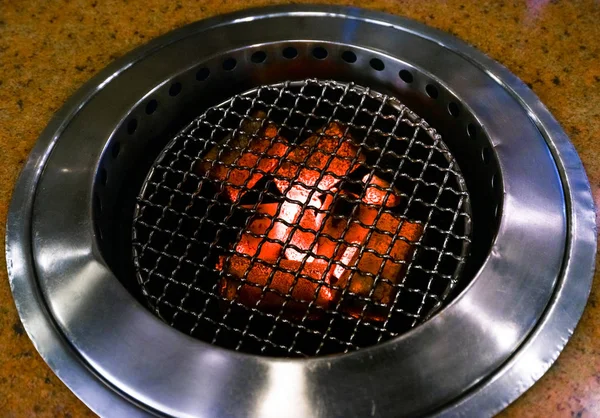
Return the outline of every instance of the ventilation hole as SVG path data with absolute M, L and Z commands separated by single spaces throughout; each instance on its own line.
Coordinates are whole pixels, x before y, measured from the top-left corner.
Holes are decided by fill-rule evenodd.
M 433 85 L 432 84 L 428 84 L 426 87 L 426 91 L 429 96 L 434 99 L 436 99 L 438 96 L 438 92 L 437 88 Z
M 265 61 L 266 59 L 266 53 L 263 51 L 256 51 L 258 52 L 254 52 L 251 57 L 251 61 L 254 63 L 261 63 Z
M 196 78 L 198 81 L 202 81 L 206 80 L 209 76 L 210 75 L 210 71 L 209 69 L 205 67 L 206 68 L 201 68 L 196 74 Z
M 100 214 L 102 211 L 102 207 L 101 200 L 98 194 L 94 194 L 94 204 L 96 208 L 96 209 Z
M 119 142 L 115 142 L 112 147 L 112 154 L 113 158 L 117 158 L 120 152 L 120 144 Z
M 491 180 L 491 185 L 494 190 L 496 187 L 496 175 L 492 175 Z
M 224 70 L 229 71 L 233 70 L 236 66 L 237 65 L 237 61 L 233 58 L 228 58 L 224 60 L 223 65 L 222 65 Z
M 328 54 L 327 50 L 325 48 L 321 47 L 315 47 L 312 52 L 314 57 L 321 60 L 326 58 Z
M 344 51 L 342 54 L 342 59 L 347 62 L 350 63 L 352 63 L 356 62 L 357 58 L 356 54 L 351 51 Z
M 298 52 L 296 48 L 292 47 L 286 47 L 282 52 L 284 57 L 288 59 L 292 59 L 296 57 L 298 54 Z
M 107 170 L 103 167 L 101 167 L 99 173 L 99 180 L 101 185 L 104 186 L 107 184 Z
M 98 240 L 101 241 L 103 240 L 103 236 L 102 232 L 100 228 L 97 228 L 97 230 Z
M 370 64 L 372 68 L 378 71 L 382 71 L 385 67 L 384 63 L 379 59 L 375 58 L 374 58 L 370 60 Z
M 127 131 L 129 135 L 132 135 L 136 131 L 138 124 L 137 120 L 135 119 L 130 119 L 127 125 Z
M 448 110 L 451 115 L 456 118 L 457 117 L 459 116 L 460 110 L 459 106 L 458 104 L 454 102 L 450 102 L 448 105 Z
M 413 79 L 413 75 L 407 70 L 401 70 L 399 73 L 400 78 L 405 82 L 408 83 L 412 83 Z
M 494 216 L 497 217 L 498 217 L 498 216 L 500 209 L 499 205 L 496 205 L 494 211 Z
M 467 130 L 468 136 L 473 139 L 475 139 L 477 132 L 476 127 L 474 124 L 470 123 L 469 125 L 468 123 Z
M 489 148 L 488 147 L 484 147 L 482 151 L 482 159 L 485 164 L 488 164 L 490 161 L 491 157 L 490 153 L 491 153 Z
M 182 87 L 181 83 L 177 82 L 172 84 L 169 90 L 169 95 L 174 97 L 175 96 L 176 96 L 181 92 L 182 88 Z
M 157 109 L 158 105 L 158 103 L 154 98 L 147 103 L 145 111 L 146 111 L 146 114 L 150 115 L 154 113 Z

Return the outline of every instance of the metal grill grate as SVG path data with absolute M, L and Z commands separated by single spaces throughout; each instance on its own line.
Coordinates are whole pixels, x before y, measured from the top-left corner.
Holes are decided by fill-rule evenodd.
M 133 225 L 134 264 L 143 293 L 154 312 L 172 326 L 210 343 L 246 352 L 282 356 L 309 356 L 346 352 L 393 338 L 427 319 L 440 306 L 457 283 L 468 252 L 471 225 L 469 197 L 459 167 L 436 131 L 396 99 L 359 86 L 331 81 L 307 80 L 260 87 L 207 110 L 172 140 L 152 168 L 139 195 Z

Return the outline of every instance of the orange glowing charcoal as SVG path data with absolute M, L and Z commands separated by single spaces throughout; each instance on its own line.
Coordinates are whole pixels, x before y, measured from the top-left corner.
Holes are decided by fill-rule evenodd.
M 281 192 L 285 194 L 289 186 L 289 180 L 294 180 L 308 187 L 316 187 L 320 190 L 325 191 L 329 190 L 340 182 L 340 178 L 350 174 L 359 167 L 359 163 L 365 161 L 364 155 L 359 153 L 359 147 L 353 143 L 352 137 L 348 134 L 342 139 L 344 131 L 340 125 L 334 122 L 329 124 L 327 128 L 310 137 L 291 152 L 276 172 L 277 179 L 276 184 Z M 329 174 L 320 175 L 324 169 L 327 173 L 331 173 L 338 177 Z M 301 168 L 300 164 L 305 163 L 305 168 Z
M 390 183 L 375 175 L 366 174 L 361 181 L 367 185 L 364 196 L 362 200 L 366 203 L 377 205 L 383 205 L 385 201 L 385 205 L 387 207 L 393 207 L 398 205 L 400 201 L 399 191 L 394 187 L 392 193 L 387 190 L 381 190 L 390 188 Z M 385 199 L 387 194 L 388 196 L 386 202 Z
M 249 146 L 249 152 L 245 152 L 238 160 L 234 162 L 235 168 L 230 169 L 221 165 L 218 166 L 220 171 L 215 177 L 220 180 L 219 175 L 223 177 L 227 176 L 226 181 L 232 184 L 225 186 L 225 195 L 233 202 L 238 201 L 245 192 L 255 186 L 265 174 L 258 172 L 251 173 L 251 169 L 255 167 L 265 173 L 269 173 L 273 171 L 279 163 L 280 157 L 284 155 L 286 146 L 280 143 L 275 143 L 271 145 L 269 141 L 261 139 L 257 140 L 251 139 Z
M 249 223 L 248 230 L 257 235 L 266 234 L 268 239 L 260 238 L 248 233 L 244 232 L 236 247 L 236 251 L 252 255 L 257 254 L 259 242 L 263 241 L 259 257 L 267 260 L 271 254 L 277 254 L 272 257 L 277 257 L 282 248 L 282 244 L 276 243 L 269 240 L 276 240 L 282 243 L 289 241 L 288 246 L 285 252 L 285 257 L 290 260 L 303 261 L 306 257 L 310 262 L 314 259 L 308 255 L 317 251 L 317 245 L 313 243 L 324 219 L 325 215 L 324 211 L 328 209 L 333 199 L 329 193 L 322 202 L 320 198 L 308 197 L 309 191 L 299 186 L 295 186 L 289 194 L 294 201 L 290 202 L 286 200 L 280 203 L 259 204 L 257 212 L 261 214 L 267 214 L 267 217 L 259 216 L 254 217 Z M 309 202 L 305 210 L 301 211 L 302 206 L 300 202 L 308 198 Z M 299 226 L 309 231 L 304 231 L 294 226 Z
M 239 253 L 247 254 L 252 257 L 255 256 L 265 260 L 276 260 L 284 247 L 281 243 L 270 241 L 275 239 L 284 243 L 288 232 L 289 228 L 277 220 L 276 215 L 278 206 L 277 202 L 268 204 L 259 205 L 257 213 L 269 215 L 267 216 L 257 216 L 252 219 L 248 226 L 248 231 L 243 232 L 240 239 L 236 245 L 235 250 Z M 271 239 L 269 240 L 255 235 L 266 235 Z M 260 253 L 257 252 L 260 244 Z M 266 233 L 270 227 L 269 234 Z
M 237 252 L 244 253 L 252 256 L 256 255 L 264 260 L 276 259 L 283 248 L 283 243 L 290 241 L 285 253 L 286 259 L 300 261 L 306 258 L 315 236 L 316 230 L 324 217 L 324 213 L 317 212 L 314 208 L 320 208 L 321 203 L 320 199 L 312 199 L 309 207 L 301 215 L 301 203 L 287 202 L 262 204 L 258 206 L 258 215 L 251 220 L 248 226 L 248 232 L 244 232 L 235 248 Z M 306 232 L 294 227 L 295 224 L 315 232 Z M 260 253 L 258 255 L 258 246 L 262 242 Z M 266 238 L 254 236 L 266 234 Z
M 239 189 L 250 190 L 263 175 L 249 170 L 256 165 L 265 172 L 274 174 L 276 187 L 286 196 L 278 203 L 257 204 L 257 213 L 249 221 L 247 228 L 234 246 L 235 254 L 228 258 L 221 256 L 215 268 L 226 273 L 220 283 L 221 295 L 226 299 L 235 300 L 244 305 L 296 317 L 307 314 L 310 319 L 317 319 L 322 311 L 305 312 L 310 302 L 314 300 L 314 306 L 326 309 L 341 302 L 342 311 L 353 316 L 375 321 L 385 320 L 396 292 L 394 285 L 401 280 L 413 255 L 415 244 L 423 233 L 423 227 L 384 210 L 400 204 L 401 194 L 385 180 L 375 175 L 367 175 L 362 178 L 365 188 L 362 198 L 350 219 L 330 216 L 335 209 L 333 194 L 338 192 L 338 199 L 349 199 L 344 195 L 359 196 L 337 188 L 341 179 L 356 170 L 365 159 L 348 134 L 343 138 L 344 128 L 335 122 L 320 132 L 310 137 L 302 145 L 286 145 L 285 139 L 278 138 L 272 143 L 277 134 L 277 126 L 270 124 L 263 128 L 258 139 L 240 135 L 239 146 L 265 156 L 261 161 L 251 152 L 230 152 L 218 158 L 219 162 L 235 164 L 236 168 L 228 171 L 222 164 L 207 166 L 200 164 L 200 169 L 213 178 L 234 184 L 225 188 L 226 195 L 235 203 L 244 192 Z M 248 132 L 255 132 L 261 127 L 248 123 Z M 350 293 L 350 298 L 340 301 L 343 289 Z M 367 298 L 384 306 L 377 308 L 368 303 Z M 216 159 L 212 149 L 205 157 Z M 242 206 L 253 210 L 254 205 Z
M 332 198 L 310 190 L 298 185 L 294 185 L 288 192 L 286 196 L 294 202 L 285 201 L 283 205 L 290 208 L 290 212 L 295 210 L 295 216 L 279 216 L 284 218 L 293 225 L 298 225 L 294 229 L 290 238 L 289 246 L 286 250 L 285 254 L 288 259 L 293 260 L 301 261 L 308 257 L 309 260 L 313 260 L 309 253 L 316 253 L 317 249 L 315 241 L 316 234 L 321 228 L 322 223 L 325 217 L 325 212 L 331 204 Z M 302 204 L 307 204 L 303 211 Z
M 243 120 L 241 127 L 241 131 L 233 139 L 231 135 L 226 136 L 220 143 L 215 145 L 204 155 L 203 160 L 199 161 L 196 168 L 202 173 L 211 172 L 222 165 L 214 163 L 218 161 L 228 164 L 233 163 L 249 145 L 252 138 L 251 135 L 258 132 L 261 126 L 261 120 Z M 267 115 L 263 112 L 256 112 L 253 117 L 259 119 Z
M 305 313 L 309 303 L 314 300 L 314 305 L 321 308 L 326 309 L 331 305 L 335 295 L 335 291 L 327 286 L 324 280 L 327 263 L 323 262 L 316 262 L 306 263 L 301 267 L 302 263 L 294 260 L 281 260 L 277 266 L 259 261 L 253 263 L 248 259 L 239 256 L 233 255 L 225 267 L 227 273 L 231 274 L 234 278 L 222 278 L 220 285 L 220 294 L 228 300 L 234 300 L 246 306 L 258 308 L 265 311 L 279 312 L 287 299 L 284 311 L 288 316 L 302 317 Z M 263 292 L 265 285 L 268 290 Z
M 269 255 L 274 254 L 273 259 L 277 258 L 283 247 L 282 243 L 287 242 L 298 219 L 301 207 L 300 203 L 295 203 L 287 201 L 278 203 L 259 204 L 258 213 L 268 213 L 269 218 L 261 218 L 257 217 L 250 222 L 250 230 L 258 234 L 266 234 L 267 239 L 252 237 L 246 238 L 248 234 L 244 233 L 240 242 L 236 247 L 236 251 L 252 255 L 256 253 L 254 249 L 259 241 L 264 240 L 259 258 L 269 259 Z M 286 248 L 286 257 L 293 260 L 302 260 L 301 256 L 294 254 L 298 252 L 291 248 Z M 298 235 L 294 232 L 294 237 L 290 243 L 294 245 L 298 245 Z M 275 240 L 279 242 L 270 241 Z
M 321 216 L 315 209 L 308 208 L 303 212 L 298 221 L 298 226 L 309 230 L 307 231 L 302 230 L 299 228 L 295 229 L 290 239 L 290 245 L 298 248 L 292 248 L 287 249 L 285 254 L 288 259 L 301 261 L 309 256 L 309 253 L 316 253 L 317 249 L 316 242 L 315 243 L 316 234 L 320 227 L 318 218 Z
M 354 256 L 348 265 L 355 266 L 361 271 L 377 275 L 383 262 L 384 264 L 381 274 L 383 278 L 395 283 L 412 255 L 414 244 L 422 233 L 422 226 L 402 219 L 389 213 L 382 213 L 376 225 L 372 229 L 378 210 L 362 205 L 359 209 L 358 219 L 364 226 L 353 221 L 343 239 L 348 242 L 357 244 L 362 247 L 376 252 L 363 251 L 360 260 L 356 263 L 358 256 Z M 384 262 L 384 258 L 379 255 L 390 255 L 393 260 L 388 259 Z M 396 238 L 392 244 L 393 236 Z
M 224 185 L 224 194 L 231 202 L 237 202 L 245 192 L 255 186 L 265 174 L 250 171 L 257 168 L 266 173 L 271 173 L 278 165 L 280 160 L 286 153 L 288 146 L 283 138 L 276 138 L 277 129 L 272 123 L 261 129 L 261 122 L 253 120 L 242 122 L 241 132 L 233 137 L 229 136 L 220 144 L 212 148 L 196 166 L 196 171 L 218 181 L 225 181 L 232 184 Z M 260 119 L 267 115 L 263 112 L 256 112 L 254 118 Z
M 422 225 L 409 222 L 387 212 L 383 212 L 375 225 L 375 220 L 378 210 L 364 205 L 360 205 L 357 218 L 363 225 L 353 222 L 349 227 L 343 239 L 348 242 L 357 244 L 362 247 L 362 252 L 353 246 L 348 246 L 341 255 L 340 261 L 349 267 L 355 267 L 359 270 L 353 273 L 349 268 L 335 268 L 334 275 L 337 279 L 336 284 L 341 287 L 347 287 L 350 292 L 362 298 L 368 298 L 374 284 L 375 288 L 370 299 L 386 306 L 392 302 L 395 294 L 395 289 L 393 285 L 398 283 L 405 273 L 406 267 L 411 258 L 414 251 L 414 246 L 423 232 Z M 366 311 L 364 315 L 367 319 L 376 320 L 384 320 L 386 314 L 376 309 Z M 352 315 L 361 315 L 364 303 L 356 303 L 345 310 Z M 393 259 L 384 259 L 383 255 L 387 255 Z M 380 277 L 376 284 L 375 277 L 379 275 Z M 369 237 L 369 230 L 374 226 L 372 230 Z
M 318 239 L 318 253 L 328 258 L 335 258 L 335 254 L 339 253 L 347 247 L 343 242 L 339 242 L 341 239 L 347 223 L 347 219 L 339 219 L 331 217 L 328 217 L 325 222 L 322 232 Z

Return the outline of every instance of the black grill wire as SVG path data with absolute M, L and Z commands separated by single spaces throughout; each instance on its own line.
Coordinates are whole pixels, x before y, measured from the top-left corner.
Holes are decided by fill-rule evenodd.
M 140 287 L 150 308 L 168 324 L 186 333 L 215 345 L 250 353 L 274 356 L 311 356 L 348 352 L 393 338 L 420 324 L 440 308 L 458 281 L 468 253 L 471 227 L 470 204 L 464 181 L 455 160 L 435 130 L 396 99 L 357 85 L 310 79 L 260 87 L 209 109 L 190 124 L 170 142 L 154 164 L 137 199 L 133 225 L 133 260 Z M 369 309 L 383 309 L 371 298 L 365 298 L 343 289 L 340 302 L 328 309 L 319 308 L 313 299 L 302 316 L 285 315 L 285 305 L 277 312 L 270 312 L 221 297 L 219 290 L 220 279 L 228 273 L 216 268 L 220 256 L 231 257 L 237 241 L 248 225 L 255 208 L 268 201 L 281 203 L 286 197 L 274 192 L 272 175 L 243 197 L 244 207 L 223 197 L 223 182 L 198 173 L 193 167 L 215 145 L 220 151 L 237 148 L 233 139 L 249 121 L 263 127 L 269 122 L 278 127 L 278 137 L 285 137 L 291 144 L 299 144 L 332 122 L 338 122 L 367 159 L 359 163 L 363 171 L 386 179 L 391 185 L 385 192 L 400 194 L 402 202 L 397 207 L 380 209 L 377 216 L 389 211 L 404 220 L 422 224 L 424 232 L 414 246 L 415 252 L 398 284 L 393 302 L 385 306 L 386 318 L 382 321 L 369 320 L 364 314 Z M 361 298 L 361 315 L 350 315 L 341 307 L 348 298 Z M 293 301 L 291 291 L 283 296 L 286 305 Z M 294 285 L 302 275 L 300 271 L 287 271 L 294 275 Z M 254 256 L 249 257 L 251 263 L 263 263 Z M 278 292 L 264 285 L 262 292 Z M 388 254 L 376 254 L 383 259 L 390 259 Z M 373 289 L 382 278 L 377 274 Z M 325 216 L 337 216 L 326 210 Z M 259 111 L 267 114 L 258 118 Z M 329 260 L 330 265 L 341 262 Z M 356 266 L 343 266 L 355 270 Z

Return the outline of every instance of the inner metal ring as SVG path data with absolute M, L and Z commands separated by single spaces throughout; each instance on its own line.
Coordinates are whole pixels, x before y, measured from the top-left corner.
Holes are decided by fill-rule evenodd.
M 153 311 L 170 325 L 210 343 L 250 353 L 305 356 L 345 352 L 389 340 L 421 323 L 443 304 L 460 279 L 471 239 L 471 206 L 464 179 L 455 160 L 436 130 L 395 98 L 356 85 L 317 80 L 306 80 L 258 87 L 207 110 L 170 141 L 147 176 L 136 204 L 133 227 L 134 264 L 142 292 Z M 318 137 L 326 126 L 338 127 L 340 136 L 327 148 L 325 136 Z M 216 155 L 238 156 L 224 164 Z M 405 233 L 419 230 L 412 243 Z M 271 128 L 271 139 L 264 138 L 266 128 Z M 316 149 L 306 145 L 317 137 Z M 364 223 L 371 213 L 376 216 L 368 225 Z M 349 157 L 335 155 L 353 150 Z M 350 241 L 362 233 L 363 241 Z M 205 160 L 207 152 L 217 160 Z M 248 253 L 252 244 L 260 247 Z
M 338 7 L 294 6 L 241 12 L 196 23 L 158 39 L 120 59 L 93 79 L 63 108 L 41 136 L 21 176 L 12 200 L 7 227 L 7 256 L 12 289 L 22 321 L 38 350 L 63 381 L 100 415 L 146 415 L 189 416 L 206 415 L 261 416 L 283 404 L 298 406 L 288 411 L 299 416 L 369 416 L 374 411 L 394 415 L 493 414 L 513 400 L 545 372 L 567 340 L 582 313 L 591 283 L 596 245 L 594 208 L 582 165 L 564 132 L 534 94 L 505 68 L 456 39 L 412 21 L 380 13 Z M 487 246 L 472 246 L 472 255 L 481 250 L 483 262 L 471 281 L 449 305 L 418 327 L 390 341 L 343 355 L 283 360 L 225 350 L 190 337 L 163 323 L 133 298 L 105 242 L 119 242 L 110 236 L 123 228 L 98 228 L 124 220 L 115 204 L 130 176 L 148 173 L 131 164 L 154 147 L 159 149 L 183 126 L 165 126 L 164 122 L 194 111 L 187 121 L 221 100 L 260 85 L 308 78 L 355 82 L 398 97 L 428 121 L 444 122 L 436 130 L 450 127 L 459 135 L 444 135 L 444 140 L 459 162 L 460 148 L 472 164 L 460 164 L 473 203 L 473 240 L 492 231 L 478 228 L 478 213 L 499 225 Z M 477 210 L 474 197 L 487 194 L 503 196 L 497 211 Z M 255 52 L 267 54 L 264 63 L 251 60 Z M 471 179 L 485 180 L 473 195 Z M 463 137 L 473 141 L 463 147 Z

